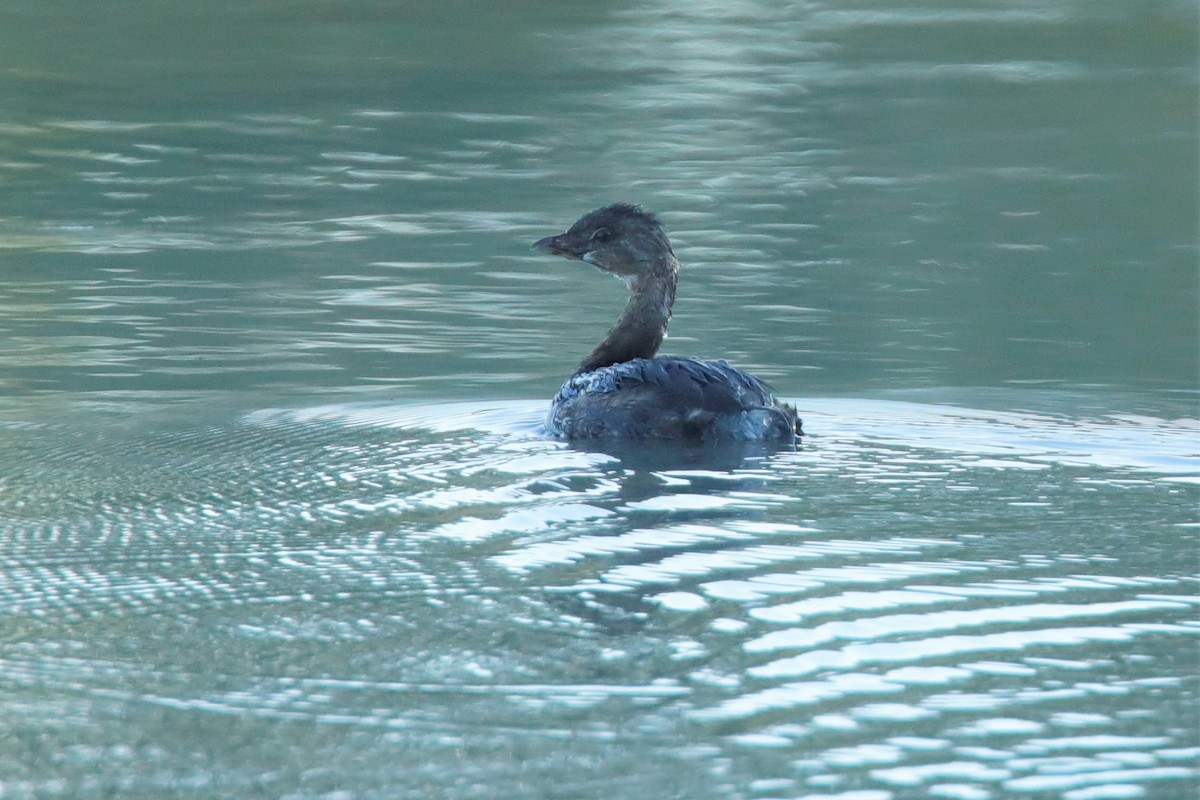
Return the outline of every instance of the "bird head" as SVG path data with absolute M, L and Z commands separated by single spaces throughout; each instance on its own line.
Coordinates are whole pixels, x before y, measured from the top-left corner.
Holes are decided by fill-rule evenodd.
M 674 269 L 674 255 L 669 241 L 656 217 L 637 206 L 619 203 L 592 211 L 582 216 L 566 232 L 539 240 L 532 246 L 535 251 L 581 261 L 621 278 L 631 285 L 639 278 L 666 269 Z

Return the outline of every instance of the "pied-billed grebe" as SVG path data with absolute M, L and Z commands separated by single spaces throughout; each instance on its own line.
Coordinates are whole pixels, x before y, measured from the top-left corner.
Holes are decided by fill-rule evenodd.
M 677 439 L 793 442 L 803 432 L 794 408 L 776 401 L 766 383 L 722 361 L 656 355 L 666 331 L 675 298 L 679 265 L 658 219 L 636 206 L 616 203 L 585 214 L 564 233 L 537 241 L 534 250 L 585 262 L 623 280 L 632 292 L 624 311 L 604 340 L 585 358 L 554 399 L 544 424 L 550 433 L 561 439 Z

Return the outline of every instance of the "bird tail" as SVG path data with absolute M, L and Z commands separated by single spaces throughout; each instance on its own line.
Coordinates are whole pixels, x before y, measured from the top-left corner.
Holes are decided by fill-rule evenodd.
M 790 408 L 782 408 L 778 406 L 760 406 L 751 410 L 756 425 L 760 426 L 763 440 L 794 442 L 798 436 L 802 435 L 800 421 L 793 413 L 789 414 Z

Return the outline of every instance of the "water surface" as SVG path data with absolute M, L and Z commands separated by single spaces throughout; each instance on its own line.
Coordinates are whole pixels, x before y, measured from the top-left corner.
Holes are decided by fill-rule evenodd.
M 608 4 L 529 2 L 492 10 L 456 2 L 419 9 L 270 2 L 189 6 L 13 2 L 0 11 L 0 271 L 0 797 L 332 797 L 1059 798 L 1192 797 L 1197 787 L 1197 484 L 1197 18 L 1190 4 Z M 797 450 L 575 447 L 546 440 L 537 428 L 547 399 L 620 311 L 622 287 L 580 266 L 531 254 L 528 246 L 596 205 L 635 201 L 661 214 L 685 268 L 668 351 L 727 358 L 764 376 L 800 408 L 810 435 Z

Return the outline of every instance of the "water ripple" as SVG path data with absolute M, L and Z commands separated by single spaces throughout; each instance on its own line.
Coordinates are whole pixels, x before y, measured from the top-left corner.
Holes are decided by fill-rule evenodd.
M 1171 554 L 1194 521 L 1184 485 L 1160 479 L 1194 475 L 1192 422 L 1139 417 L 1082 419 L 885 401 L 803 401 L 816 432 L 797 452 L 723 454 L 712 464 L 693 452 L 663 449 L 649 465 L 636 452 L 575 449 L 538 435 L 542 403 L 342 404 L 259 410 L 233 421 L 209 411 L 186 421 L 158 409 L 127 425 L 129 398 L 89 405 L 89 413 L 111 415 L 112 426 L 72 427 L 70 414 L 8 416 L 0 504 L 6 528 L 0 552 L 0 622 L 12 632 L 0 687 L 21 730 L 78 731 L 102 708 L 140 725 L 161 718 L 194 725 L 214 716 L 248 732 L 267 724 L 312 723 L 358 735 L 421 736 L 417 757 L 438 763 L 467 745 L 491 751 L 497 741 L 568 742 L 580 755 L 618 746 L 737 764 L 766 792 L 927 793 L 933 796 L 1089 792 L 1109 785 L 1182 787 L 1196 769 L 1187 720 L 1155 721 L 1195 695 L 1194 675 L 1173 665 L 1195 646 L 1196 581 Z M 1162 548 L 1130 552 L 1122 540 L 1128 528 L 1162 540 Z

